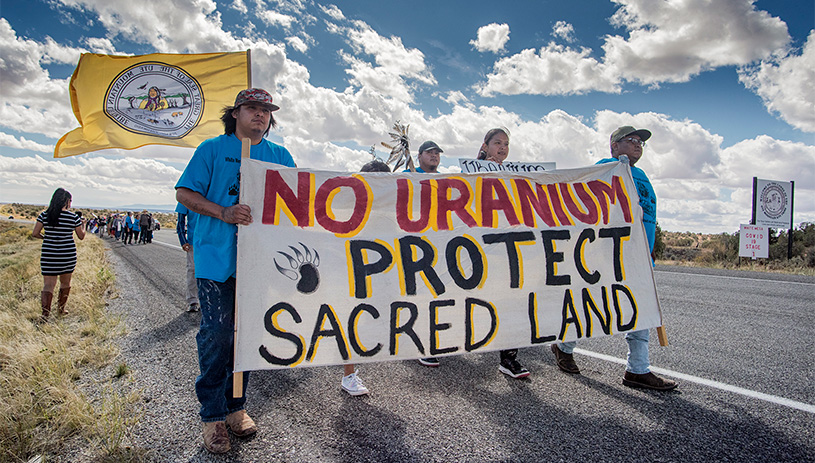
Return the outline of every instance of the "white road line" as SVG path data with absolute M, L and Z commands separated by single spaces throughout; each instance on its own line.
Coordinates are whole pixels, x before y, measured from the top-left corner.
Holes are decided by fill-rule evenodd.
M 815 414 L 815 405 L 800 402 L 785 398 L 759 392 L 703 378 L 656 367 L 650 367 L 653 372 L 690 382 L 757 399 L 799 410 Z M 583 355 L 614 363 L 625 365 L 627 361 L 615 357 L 578 348 L 573 352 Z
M 168 247 L 179 250 L 183 250 L 179 245 L 175 245 L 167 243 L 164 243 L 157 240 L 153 241 L 153 244 L 156 244 Z
M 732 279 L 737 280 L 757 281 L 773 283 L 796 284 L 810 286 L 815 286 L 815 283 L 800 282 L 781 280 L 769 279 L 755 278 L 741 277 L 695 273 L 677 272 L 661 270 L 654 270 L 655 273 L 688 275 L 712 278 Z

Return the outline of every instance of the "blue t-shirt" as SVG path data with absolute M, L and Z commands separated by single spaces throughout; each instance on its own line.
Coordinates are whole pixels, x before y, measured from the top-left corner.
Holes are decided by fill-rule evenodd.
M 208 139 L 199 145 L 174 188 L 186 188 L 201 194 L 208 200 L 226 208 L 239 203 L 239 180 L 241 156 L 241 142 L 234 134 Z M 206 215 L 196 214 L 193 244 L 196 277 L 223 282 L 236 274 L 237 236 L 237 226 Z M 250 146 L 250 159 L 274 163 L 295 168 L 294 160 L 286 148 L 264 139 L 259 144 Z
M 415 167 L 415 172 L 420 173 L 427 173 L 420 167 Z M 406 169 L 402 171 L 405 172 L 411 172 L 411 170 L 410 169 Z
M 649 245 L 649 249 L 653 252 L 655 243 L 656 215 L 657 199 L 654 191 L 649 179 L 643 170 L 634 166 L 630 166 L 633 179 L 637 188 L 639 203 L 643 211 L 643 221 L 647 236 Z M 597 164 L 602 164 L 610 162 L 620 162 L 615 158 L 607 158 L 597 162 Z
M 177 206 L 175 210 L 178 214 L 177 226 L 176 228 L 181 246 L 188 243 L 192 243 L 193 238 L 194 218 L 196 214 L 189 210 L 182 203 L 177 203 Z

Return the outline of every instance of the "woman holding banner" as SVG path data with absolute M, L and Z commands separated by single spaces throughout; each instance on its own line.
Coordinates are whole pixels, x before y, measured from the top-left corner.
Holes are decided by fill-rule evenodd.
M 477 159 L 491 161 L 501 164 L 508 157 L 509 151 L 509 129 L 502 127 L 492 129 L 487 132 L 478 153 Z M 500 350 L 499 357 L 500 355 L 499 371 L 513 378 L 517 379 L 524 378 L 530 375 L 529 371 L 521 365 L 517 358 L 518 349 Z

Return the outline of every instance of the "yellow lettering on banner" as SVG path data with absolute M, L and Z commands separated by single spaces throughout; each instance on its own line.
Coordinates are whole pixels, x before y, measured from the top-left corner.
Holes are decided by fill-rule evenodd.
M 358 355 L 362 357 L 370 357 L 375 355 L 382 349 L 382 344 L 378 343 L 373 349 L 368 349 L 360 342 L 358 335 L 358 330 L 359 318 L 362 312 L 368 312 L 374 320 L 379 318 L 379 313 L 376 308 L 368 304 L 363 303 L 358 305 L 353 309 L 349 318 L 349 341 L 351 346 Z
M 465 350 L 470 352 L 485 346 L 489 346 L 494 339 L 500 324 L 495 306 L 490 302 L 474 298 L 467 298 L 465 302 L 466 315 L 465 320 L 466 335 Z M 475 318 L 474 314 L 476 305 L 486 309 L 490 316 L 490 328 L 484 338 L 479 341 L 474 341 L 476 328 L 474 322 Z
M 259 354 L 269 363 L 274 365 L 289 366 L 294 367 L 303 361 L 305 356 L 305 341 L 303 337 L 298 334 L 287 332 L 282 329 L 278 321 L 278 316 L 284 311 L 289 313 L 295 323 L 300 324 L 302 320 L 299 314 L 294 307 L 285 302 L 279 302 L 266 311 L 264 315 L 264 326 L 267 332 L 275 337 L 285 339 L 294 344 L 296 350 L 294 356 L 287 358 L 278 357 L 269 352 L 267 348 L 263 345 L 259 346 Z
M 563 341 L 567 333 L 568 327 L 573 324 L 575 327 L 577 339 L 582 338 L 583 332 L 580 320 L 574 304 L 572 289 L 567 289 L 564 294 L 564 299 L 562 309 L 562 321 L 561 330 L 558 339 Z
M 384 241 L 376 239 L 372 242 L 363 240 L 357 241 L 349 240 L 345 242 L 349 290 L 350 296 L 363 299 L 372 295 L 371 276 L 376 273 L 388 273 L 395 263 L 394 256 L 398 259 L 398 255 L 390 245 Z M 371 250 L 376 251 L 380 258 L 373 263 L 367 253 Z M 402 279 L 400 275 L 400 284 Z
M 583 288 L 582 290 L 584 314 L 586 322 L 586 337 L 592 337 L 593 334 L 592 313 L 599 319 L 602 329 L 606 335 L 611 335 L 611 315 L 609 310 L 606 289 L 605 287 L 601 287 L 605 316 L 600 312 L 588 288 Z
M 487 275 L 489 271 L 487 256 L 484 252 L 484 250 L 472 236 L 468 235 L 461 235 L 460 239 L 452 239 L 448 245 L 448 250 L 450 245 L 455 245 L 455 269 L 459 272 L 450 274 L 458 286 L 465 289 L 483 288 L 487 280 Z M 464 277 L 464 268 L 461 264 L 461 251 L 466 247 L 469 252 L 467 254 L 469 258 L 473 273 L 469 279 Z M 468 280 L 480 275 L 475 285 L 471 287 L 469 283 L 465 284 Z M 449 261 L 450 251 L 446 253 L 448 259 L 447 268 L 449 273 L 453 267 Z M 462 281 L 456 281 L 459 277 Z M 468 246 L 463 243 L 470 243 Z
M 435 300 L 431 302 L 429 306 L 431 323 L 430 325 L 431 341 L 430 350 L 429 348 L 430 355 L 438 355 L 455 352 L 460 348 L 454 346 L 443 348 L 439 347 L 440 343 L 440 332 L 448 329 L 452 326 L 451 323 L 439 323 L 439 307 L 449 307 L 455 305 L 455 300 Z
M 540 344 L 557 340 L 555 335 L 540 336 L 540 325 L 538 319 L 538 309 L 537 294 L 534 292 L 530 292 L 528 296 L 528 313 L 531 330 L 531 344 Z
M 312 334 L 311 343 L 306 357 L 310 363 L 312 362 L 320 341 L 324 337 L 335 337 L 337 342 L 338 348 L 344 361 L 350 359 L 349 354 L 348 343 L 341 325 L 333 307 L 327 304 L 322 304 L 319 311 L 315 328 Z M 329 322 L 332 325 L 330 329 L 325 329 L 325 322 Z

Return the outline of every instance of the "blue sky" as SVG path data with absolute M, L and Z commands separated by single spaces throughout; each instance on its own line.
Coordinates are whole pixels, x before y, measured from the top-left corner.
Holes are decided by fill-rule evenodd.
M 173 187 L 193 150 L 155 145 L 130 151 L 109 150 L 63 159 L 52 159 L 57 138 L 78 126 L 69 106 L 68 81 L 82 52 L 117 54 L 194 53 L 252 49 L 254 85 L 268 89 L 280 105 L 279 126 L 269 137 L 289 149 L 300 167 L 344 171 L 356 170 L 369 159 L 368 150 L 389 139 L 387 132 L 396 119 L 409 124 L 413 148 L 431 138 L 445 149 L 441 170 L 455 172 L 458 158 L 474 156 L 487 129 L 504 125 L 512 131 L 510 160 L 555 161 L 560 169 L 592 164 L 608 154 L 608 134 L 621 124 L 649 128 L 654 134 L 639 165 L 650 175 L 659 199 L 659 222 L 666 231 L 733 232 L 750 218 L 751 177 L 796 182 L 795 223 L 815 220 L 815 6 L 812 1 L 689 0 L 685 1 L 630 0 L 569 2 L 543 1 L 497 3 L 482 1 L 360 1 L 150 0 L 9 0 L 0 12 L 0 202 L 47 203 L 55 187 L 71 190 L 77 206 L 120 207 L 139 203 L 173 207 Z

